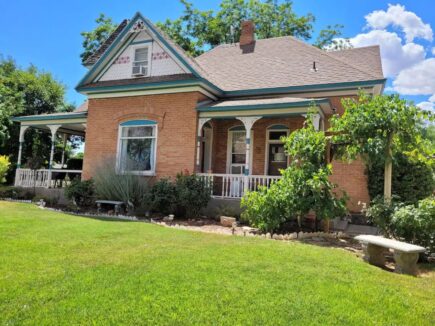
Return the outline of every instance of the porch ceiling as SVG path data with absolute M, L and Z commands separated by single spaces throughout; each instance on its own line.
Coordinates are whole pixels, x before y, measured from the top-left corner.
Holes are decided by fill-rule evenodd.
M 286 97 L 282 97 L 280 98 L 270 98 L 230 100 L 214 102 L 201 103 L 197 108 L 200 117 L 205 118 L 223 118 L 243 116 L 286 116 L 306 114 L 310 107 L 315 106 L 324 114 L 328 114 L 332 113 L 331 105 L 328 99 L 324 98 L 313 99 Z
M 69 112 L 65 113 L 61 113 L 47 114 L 35 115 L 16 117 L 11 120 L 18 122 L 23 126 L 28 126 L 34 128 L 43 130 L 50 131 L 50 126 L 55 125 L 60 125 L 58 132 L 73 135 L 84 136 L 85 134 L 87 118 L 87 112 Z

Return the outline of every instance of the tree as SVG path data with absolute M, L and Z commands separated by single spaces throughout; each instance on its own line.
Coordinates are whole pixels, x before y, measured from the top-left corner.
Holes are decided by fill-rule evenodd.
M 246 208 L 242 216 L 255 226 L 265 231 L 274 231 L 284 223 L 292 219 L 297 219 L 300 226 L 302 218 L 312 211 L 316 214 L 316 230 L 318 220 L 328 219 L 345 214 L 347 195 L 339 197 L 336 191 L 336 185 L 330 182 L 329 178 L 332 173 L 332 166 L 325 162 L 326 146 L 326 138 L 324 132 L 316 131 L 310 114 L 303 128 L 295 131 L 288 137 L 282 139 L 285 143 L 286 152 L 289 156 L 291 162 L 288 168 L 282 171 L 282 178 L 271 184 L 269 188 L 265 187 L 260 187 L 258 192 L 249 192 L 242 200 L 242 205 Z
M 8 155 L 13 165 L 16 162 L 18 150 L 19 128 L 19 124 L 14 124 L 11 120 L 12 116 L 34 115 L 38 114 L 71 111 L 73 107 L 65 102 L 65 87 L 61 83 L 54 79 L 50 73 L 40 71 L 33 65 L 24 70 L 19 68 L 11 58 L 4 60 L 0 60 L 0 155 Z M 25 136 L 25 144 L 33 144 L 30 146 L 24 146 L 23 153 L 24 158 L 32 157 L 34 154 L 47 159 L 50 151 L 50 145 L 51 141 L 48 133 L 31 128 L 26 131 Z
M 252 20 L 256 27 L 256 37 L 260 39 L 290 35 L 307 40 L 312 37 L 313 27 L 315 17 L 311 14 L 299 16 L 294 12 L 292 1 L 287 0 L 280 2 L 276 0 L 267 0 L 263 1 L 255 0 L 248 1 L 242 0 L 223 0 L 218 11 L 209 10 L 203 11 L 194 8 L 192 3 L 185 0 L 180 0 L 184 7 L 183 15 L 174 20 L 167 19 L 165 22 L 156 24 L 179 44 L 185 51 L 195 56 L 201 54 L 205 48 L 212 48 L 223 43 L 233 43 L 238 41 L 241 33 L 240 24 L 242 20 Z M 333 34 L 339 37 L 341 25 L 327 26 L 327 31 L 321 31 L 316 43 L 325 45 L 331 42 Z
M 422 136 L 422 131 L 426 120 L 432 120 L 433 116 L 430 112 L 422 110 L 396 95 L 381 95 L 371 96 L 362 92 L 357 100 L 349 98 L 341 100 L 346 112 L 340 117 L 336 115 L 331 119 L 332 131 L 338 133 L 334 140 L 345 144 L 341 147 L 340 156 L 350 159 L 355 159 L 359 154 L 370 165 L 381 157 L 384 163 L 384 197 L 387 202 L 391 199 L 392 165 L 393 155 L 401 152 L 416 160 L 429 162 L 435 151 Z
M 342 34 L 342 30 L 344 26 L 340 24 L 336 24 L 334 25 L 329 25 L 324 29 L 320 31 L 318 37 L 313 45 L 321 49 L 324 49 L 329 51 L 333 51 L 353 48 L 352 44 L 350 43 L 349 39 L 341 38 Z
M 83 51 L 80 56 L 83 63 L 102 45 L 117 27 L 118 25 L 114 23 L 110 17 L 106 17 L 102 12 L 95 21 L 97 25 L 93 30 L 89 31 L 85 31 L 81 33 L 84 39 L 82 44 L 83 48 Z
M 222 0 L 218 10 L 199 10 L 186 0 L 179 0 L 184 7 L 182 15 L 174 20 L 168 19 L 156 25 L 189 54 L 196 56 L 211 48 L 223 43 L 233 43 L 239 41 L 241 20 L 251 19 L 256 25 L 256 36 L 260 39 L 291 35 L 306 40 L 312 37 L 315 18 L 311 13 L 299 16 L 294 12 L 292 1 L 286 0 L 282 1 L 272 0 Z M 95 21 L 97 25 L 93 30 L 80 33 L 84 37 L 83 44 L 83 51 L 81 58 L 83 63 L 103 44 L 118 25 L 102 13 Z M 330 25 L 321 31 L 314 45 L 324 48 L 330 44 L 336 48 L 341 46 L 333 39 L 341 35 L 342 25 Z

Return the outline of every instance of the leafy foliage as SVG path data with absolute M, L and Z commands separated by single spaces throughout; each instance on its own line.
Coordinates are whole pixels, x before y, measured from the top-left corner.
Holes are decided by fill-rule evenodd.
M 1 156 L 0 154 L 0 184 L 6 181 L 5 177 L 7 173 L 10 166 L 10 162 L 8 157 L 6 156 Z
M 329 176 L 333 173 L 330 165 L 325 163 L 326 138 L 323 132 L 315 131 L 311 113 L 302 129 L 294 131 L 289 137 L 284 138 L 286 151 L 290 158 L 291 162 L 288 168 L 281 172 L 282 178 L 271 184 L 270 188 L 260 187 L 259 192 L 248 192 L 242 200 L 242 206 L 246 208 L 241 217 L 264 231 L 273 231 L 280 227 L 283 223 L 292 219 L 298 219 L 299 225 L 302 218 L 311 211 L 315 212 L 316 220 L 333 218 L 344 214 L 346 210 L 346 203 L 347 197 L 344 193 L 339 199 L 335 192 L 336 185 L 329 181 Z
M 380 198 L 375 199 L 367 210 L 367 215 L 371 220 L 375 224 L 380 228 L 385 235 L 391 237 L 426 247 L 431 252 L 435 252 L 435 197 L 429 197 L 419 201 L 417 204 L 404 206 L 404 204 L 396 201 L 386 202 Z
M 175 185 L 171 181 L 169 178 L 161 178 L 154 184 L 151 190 L 151 197 L 153 210 L 165 214 L 174 213 L 177 206 L 177 198 Z
M 77 178 L 72 180 L 70 184 L 65 188 L 65 194 L 66 198 L 72 201 L 79 208 L 91 206 L 95 198 L 95 193 L 94 182 L 92 179 L 86 180 L 81 180 Z
M 202 208 L 206 207 L 208 203 L 211 198 L 210 191 L 206 185 L 199 177 L 194 174 L 184 173 L 179 173 L 176 178 L 175 186 L 176 190 L 177 198 L 177 204 L 183 208 L 184 208 L 187 218 L 196 218 L 200 216 L 200 212 Z
M 107 17 L 101 12 L 99 16 L 94 22 L 98 25 L 91 31 L 85 31 L 81 33 L 84 39 L 82 44 L 83 48 L 83 51 L 80 55 L 83 64 L 92 54 L 93 54 L 97 51 L 100 46 L 104 43 L 111 34 L 117 27 L 118 25 L 114 23 L 111 18 Z
M 334 25 L 329 25 L 324 29 L 320 31 L 318 37 L 313 45 L 321 49 L 330 50 L 328 51 L 347 49 L 354 47 L 350 44 L 349 39 L 340 38 L 342 35 L 342 30 L 344 26 L 340 24 L 336 24 Z
M 345 111 L 341 117 L 335 116 L 331 119 L 332 131 L 339 133 L 335 138 L 335 142 L 345 144 L 340 149 L 339 155 L 348 159 L 355 159 L 359 154 L 363 157 L 369 166 L 375 162 L 382 161 L 386 169 L 391 163 L 395 153 L 403 153 L 414 160 L 434 164 L 432 158 L 435 152 L 435 148 L 421 135 L 426 120 L 433 120 L 434 116 L 428 111 L 424 111 L 396 95 L 387 95 L 371 96 L 361 92 L 358 100 L 347 98 L 342 100 Z M 388 189 L 384 189 L 384 194 L 388 193 Z
M 414 204 L 418 201 L 431 195 L 435 189 L 435 182 L 434 169 L 426 163 L 412 160 L 405 155 L 400 153 L 396 153 L 393 157 L 392 194 L 407 204 Z M 383 182 L 384 172 L 384 165 L 383 160 L 377 160 L 368 167 L 368 186 L 370 197 L 373 199 L 377 197 L 382 196 L 384 184 Z

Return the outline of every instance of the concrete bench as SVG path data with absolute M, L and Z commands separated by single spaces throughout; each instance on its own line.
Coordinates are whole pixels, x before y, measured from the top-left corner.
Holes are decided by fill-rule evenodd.
M 98 210 L 98 213 L 100 213 L 101 209 L 101 207 L 103 204 L 108 205 L 113 205 L 114 207 L 115 214 L 118 215 L 120 212 L 121 206 L 126 204 L 125 203 L 121 201 L 102 200 L 98 200 L 94 202 L 96 202 Z
M 396 264 L 395 272 L 399 273 L 415 275 L 417 274 L 417 264 L 419 253 L 427 251 L 424 247 L 419 246 L 395 240 L 385 238 L 380 236 L 368 235 L 359 235 L 354 238 L 363 244 L 364 255 L 364 259 L 371 264 L 381 267 L 385 265 L 385 257 L 384 255 L 385 249 L 394 249 L 394 257 Z

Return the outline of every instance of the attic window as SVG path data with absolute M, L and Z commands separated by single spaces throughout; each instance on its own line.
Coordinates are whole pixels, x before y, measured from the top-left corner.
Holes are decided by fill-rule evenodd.
M 147 47 L 143 47 L 137 48 L 134 51 L 134 59 L 132 69 L 132 75 L 135 76 L 148 76 L 149 74 L 149 61 L 150 51 L 148 45 Z

